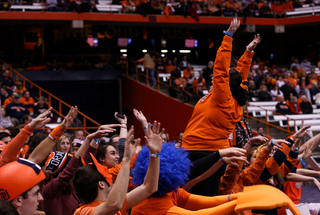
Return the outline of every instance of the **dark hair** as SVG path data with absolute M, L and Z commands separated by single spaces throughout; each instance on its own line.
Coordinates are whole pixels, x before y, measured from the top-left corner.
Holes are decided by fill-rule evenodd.
M 22 120 L 23 118 L 23 122 L 24 124 L 27 120 L 28 122 L 28 119 L 30 115 L 28 114 L 24 114 Z
M 3 133 L 0 133 L 0 140 L 6 137 L 11 137 L 11 135 L 5 132 L 1 132 Z
M 119 135 L 117 134 L 115 134 L 111 136 L 109 142 L 112 143 L 113 143 L 113 139 L 117 137 L 119 137 Z
M 254 151 L 258 149 L 258 147 L 251 147 L 248 152 L 247 155 L 247 160 L 250 162 L 252 156 L 254 152 Z
M 264 128 L 261 126 L 257 128 L 257 132 L 260 128 Z
M 26 160 L 29 156 L 38 145 L 48 136 L 48 134 L 44 132 L 38 132 L 37 134 L 33 136 L 30 142 L 29 147 L 25 156 L 26 158 Z
M 5 128 L 10 131 L 11 135 L 12 139 L 13 138 L 21 131 L 17 128 L 12 126 Z
M 98 182 L 101 181 L 106 181 L 104 177 L 98 172 L 94 166 L 90 165 L 85 165 L 78 169 L 74 174 L 73 179 L 73 183 L 75 190 L 79 197 L 83 199 L 85 203 L 88 203 L 93 202 L 96 198 L 98 194 Z
M 230 69 L 229 72 L 229 82 L 230 90 L 234 99 L 238 102 L 240 106 L 244 106 L 246 103 L 248 99 L 248 93 L 244 90 L 239 90 L 239 87 L 242 82 L 242 79 L 240 74 L 237 70 L 233 69 Z
M 7 92 L 8 91 L 6 85 L 5 85 L 1 87 L 3 90 Z
M 0 215 L 19 215 L 19 214 L 13 204 L 10 202 L 0 199 Z
M 100 164 L 101 161 L 100 160 L 101 158 L 105 158 L 105 156 L 107 149 L 108 146 L 113 146 L 118 152 L 118 148 L 116 144 L 110 142 L 106 142 L 103 140 L 101 140 L 97 151 L 96 156 L 95 156 L 97 160 Z

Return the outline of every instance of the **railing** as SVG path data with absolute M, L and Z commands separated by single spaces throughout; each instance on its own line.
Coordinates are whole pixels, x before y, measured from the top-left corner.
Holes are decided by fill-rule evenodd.
M 10 70 L 10 75 L 16 83 L 17 82 L 22 79 L 23 86 L 24 88 L 28 84 L 32 90 L 38 90 L 38 95 L 39 97 L 45 94 L 48 98 L 48 103 L 53 107 L 53 111 L 60 117 L 64 118 L 65 116 L 62 112 L 67 113 L 71 107 L 72 106 L 68 104 L 52 94 L 42 88 L 25 77 L 10 66 L 6 63 L 4 61 L 0 60 L 0 62 L 7 66 Z M 72 130 L 79 129 L 83 129 L 86 134 L 89 134 L 88 129 L 97 129 L 99 128 L 101 124 L 100 124 L 86 115 L 80 111 L 78 111 L 78 114 L 82 116 L 83 121 L 83 127 L 75 128 L 67 128 Z
M 292 134 L 296 132 L 296 120 L 292 118 L 286 116 L 278 113 L 277 112 L 266 109 L 259 106 L 250 104 L 247 101 L 246 106 L 246 112 L 245 116 L 247 117 L 249 123 L 249 119 L 253 119 L 259 122 L 261 122 L 265 124 L 266 126 L 266 133 L 269 137 L 269 126 L 273 127 L 286 132 L 289 134 Z M 285 129 L 279 126 L 277 126 L 269 122 L 268 119 L 269 114 L 267 113 L 273 113 L 271 114 L 279 115 L 283 116 L 287 118 L 287 129 Z M 249 105 L 252 106 L 257 107 L 266 112 L 265 119 L 265 121 L 259 119 L 249 115 L 248 107 Z M 294 132 L 290 130 L 289 121 L 289 120 L 293 120 L 294 122 Z

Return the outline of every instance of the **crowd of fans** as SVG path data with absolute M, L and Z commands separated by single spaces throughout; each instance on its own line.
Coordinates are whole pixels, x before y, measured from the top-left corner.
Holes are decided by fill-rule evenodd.
M 303 4 L 314 4 L 315 6 L 319 5 L 319 0 L 313 1 L 308 0 L 304 1 L 294 0 L 282 0 L 284 1 L 276 0 L 269 1 L 267 0 L 245 0 L 241 1 L 233 0 L 209 0 L 203 1 L 181 0 L 147 0 L 143 1 L 137 0 L 113 0 L 112 4 L 122 4 L 122 13 L 138 13 L 144 16 L 152 14 L 158 15 L 162 14 L 166 16 L 175 15 L 191 16 L 197 20 L 199 20 L 199 16 L 219 16 L 232 17 L 236 16 L 241 17 L 248 17 L 281 18 L 285 17 L 285 13 L 288 11 L 292 11 L 296 8 L 302 7 Z M 96 6 L 100 2 L 97 0 L 81 0 L 76 1 L 70 0 L 63 1 L 59 0 L 46 0 L 47 8 L 48 11 L 66 11 L 73 12 L 71 11 L 82 12 L 99 12 Z M 10 7 L 10 2 L 0 4 L 0 10 L 8 10 Z M 12 2 L 11 0 L 11 4 L 22 4 L 22 1 Z M 31 4 L 33 1 L 27 1 L 26 4 Z

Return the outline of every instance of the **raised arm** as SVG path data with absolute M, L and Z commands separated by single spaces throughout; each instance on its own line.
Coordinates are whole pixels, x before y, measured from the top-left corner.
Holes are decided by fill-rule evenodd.
M 146 118 L 143 114 L 142 111 L 139 111 L 135 109 L 133 109 L 133 112 L 137 120 L 140 122 L 144 132 L 144 135 L 148 137 L 148 133 L 147 129 L 148 127 L 148 123 Z
M 50 122 L 50 118 L 46 118 L 51 112 L 52 108 L 50 108 L 42 114 L 41 114 L 31 122 L 27 125 L 19 132 L 17 136 L 12 139 L 6 146 L 3 151 L 0 155 L 0 167 L 3 166 L 8 163 L 15 161 L 21 149 L 33 131 L 42 128 L 46 123 Z
M 122 118 L 120 114 L 119 116 L 117 111 L 115 114 L 115 119 L 123 126 L 120 129 L 119 139 L 118 146 L 119 160 L 119 162 L 121 162 L 123 157 L 124 151 L 124 147 L 125 139 L 127 136 L 127 119 L 126 115 L 122 115 Z
M 151 127 L 150 122 L 147 130 L 148 134 L 148 138 L 146 135 L 145 138 L 146 144 L 150 152 L 149 164 L 145 179 L 144 178 L 144 183 L 127 194 L 127 205 L 129 209 L 141 202 L 152 194 L 157 191 L 158 187 L 159 174 L 160 168 L 160 154 L 162 146 L 162 137 L 161 139 L 162 131 L 160 134 L 160 126 L 161 124 L 154 121 L 153 131 L 151 131 Z
M 213 70 L 213 75 L 212 86 L 214 90 L 212 92 L 212 97 L 216 103 L 218 102 L 222 104 L 227 102 L 232 96 L 229 85 L 229 70 L 231 61 L 232 41 L 233 41 L 232 37 L 240 25 L 240 20 L 237 20 L 237 18 L 234 18 L 231 23 L 223 39 L 222 43 L 217 52 Z
M 320 191 L 320 183 L 316 178 L 309 176 L 302 175 L 294 173 L 289 173 L 286 178 L 287 181 L 305 182 L 313 182 L 315 184 L 319 191 Z
M 71 107 L 70 111 L 69 112 L 60 125 L 55 128 L 49 135 L 46 139 L 45 139 L 38 145 L 30 156 L 29 160 L 35 163 L 40 164 L 47 156 L 50 151 L 62 135 L 72 122 L 76 115 L 78 109 L 76 105 L 75 107 Z
M 128 186 L 129 182 L 130 164 L 130 160 L 133 155 L 135 154 L 136 146 L 140 143 L 140 139 L 136 139 L 138 140 L 133 144 L 132 144 L 134 128 L 131 125 L 125 144 L 125 150 L 121 168 L 118 175 L 117 179 L 113 185 L 113 186 L 105 202 L 96 207 L 95 212 L 94 210 L 94 215 L 113 215 L 117 213 L 122 207 L 125 199 Z

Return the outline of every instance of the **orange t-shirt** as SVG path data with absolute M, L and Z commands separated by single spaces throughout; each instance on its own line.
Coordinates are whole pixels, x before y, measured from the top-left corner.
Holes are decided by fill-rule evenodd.
M 284 191 L 288 196 L 294 203 L 295 204 L 299 204 L 299 200 L 301 199 L 301 188 L 302 182 L 288 181 L 286 181 L 284 187 Z M 297 167 L 298 168 L 300 168 L 300 162 Z
M 22 94 L 23 92 L 27 90 L 24 86 L 23 88 L 19 90 L 17 87 L 14 91 L 15 92 L 17 92 Z
M 285 12 L 283 6 L 281 5 L 272 5 L 271 10 L 275 13 L 284 13 Z
M 12 103 L 13 101 L 12 97 L 11 96 L 6 99 L 5 100 L 3 106 L 5 109 L 7 105 Z
M 187 67 L 185 70 L 184 68 L 183 75 L 184 73 L 184 78 L 189 78 L 190 76 L 190 72 L 191 72 L 195 71 L 192 69 L 189 71 L 188 71 Z
M 234 128 L 236 123 L 242 118 L 243 113 L 243 109 L 233 97 L 229 85 L 229 76 L 228 72 L 230 67 L 232 44 L 232 38 L 226 35 L 217 53 L 213 71 L 213 91 L 201 98 L 196 105 L 184 133 L 182 143 L 182 147 L 188 150 L 213 151 L 230 147 L 228 139 Z M 239 59 L 236 70 L 240 72 L 241 75 L 247 76 L 251 65 L 253 53 L 245 51 L 241 58 Z M 242 77 L 243 79 L 248 77 Z
M 106 201 L 98 201 L 87 204 L 80 204 L 80 206 L 74 213 L 74 215 L 94 215 L 95 208 L 101 204 L 105 202 Z M 125 198 L 123 205 L 120 211 L 119 211 L 114 215 L 124 215 L 128 214 L 127 203 L 127 198 Z
M 186 204 L 191 194 L 181 188 L 179 188 L 177 192 L 171 192 L 166 195 L 167 196 L 159 197 L 152 197 L 152 196 L 146 199 L 134 207 L 132 208 L 131 215 L 161 215 L 166 214 L 167 211 L 174 206 L 178 206 L 183 208 Z
M 35 102 L 33 98 L 31 97 L 30 96 L 28 100 L 25 99 L 25 97 L 22 97 L 20 102 L 30 108 L 28 108 L 28 110 L 31 114 L 32 112 L 33 114 L 34 110 L 33 108 L 35 106 Z M 34 106 L 33 107 L 29 107 L 29 104 L 30 105 Z
M 166 65 L 165 68 L 167 73 L 171 73 L 175 68 L 175 66 L 173 65 Z

